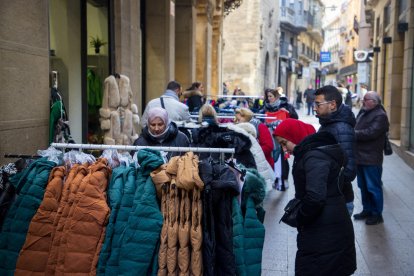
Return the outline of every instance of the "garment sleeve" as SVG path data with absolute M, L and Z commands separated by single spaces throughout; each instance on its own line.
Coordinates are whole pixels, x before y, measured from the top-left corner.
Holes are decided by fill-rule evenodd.
M 304 156 L 304 164 L 306 179 L 305 195 L 302 200 L 302 205 L 298 217 L 298 225 L 306 225 L 312 223 L 315 219 L 320 213 L 326 201 L 329 170 L 331 161 L 329 158 L 325 158 L 317 157 L 313 155 L 308 154 Z
M 274 148 L 273 140 L 270 132 L 266 125 L 262 123 L 261 122 L 258 126 L 258 130 L 259 134 L 258 133 L 259 139 L 259 144 L 263 151 L 265 155 L 270 155 L 272 152 Z
M 388 131 L 389 125 L 387 117 L 384 115 L 380 115 L 378 116 L 374 116 L 371 122 L 367 123 L 368 127 L 367 128 L 355 130 L 355 134 L 357 142 L 358 141 L 365 141 L 374 140 L 382 135 Z

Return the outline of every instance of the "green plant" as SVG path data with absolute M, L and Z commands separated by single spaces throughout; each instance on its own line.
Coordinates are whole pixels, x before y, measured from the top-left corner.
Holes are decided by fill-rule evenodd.
M 100 48 L 100 47 L 105 45 L 108 43 L 102 40 L 97 36 L 95 37 L 91 36 L 90 45 L 90 47 L 92 47 L 96 49 L 96 48 Z

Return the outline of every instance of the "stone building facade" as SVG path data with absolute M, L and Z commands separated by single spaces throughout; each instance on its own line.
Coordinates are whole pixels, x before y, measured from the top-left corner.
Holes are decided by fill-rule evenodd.
M 231 91 L 237 87 L 241 88 L 246 94 L 253 95 L 262 95 L 265 88 L 277 86 L 280 30 L 279 27 L 279 17 L 278 0 L 250 0 L 243 2 L 239 8 L 224 18 L 223 30 L 223 58 L 222 62 L 223 80 Z
M 207 93 L 217 94 L 221 88 L 222 27 L 225 8 L 237 0 L 171 0 L 167 1 L 135 0 L 118 1 L 114 0 L 46 0 L 28 1 L 0 1 L 0 21 L 2 28 L 0 32 L 0 66 L 2 85 L 0 89 L 0 162 L 5 163 L 4 153 L 35 154 L 37 149 L 44 149 L 48 147 L 51 76 L 51 70 L 58 72 L 59 89 L 67 108 L 72 135 L 77 144 L 89 142 L 91 131 L 90 122 L 93 118 L 87 103 L 87 72 L 92 69 L 103 79 L 110 74 L 118 73 L 129 76 L 133 99 L 141 114 L 148 101 L 162 94 L 168 82 L 174 79 L 182 83 L 184 89 L 196 80 L 204 83 Z M 92 37 L 99 37 L 106 43 L 98 54 L 89 47 Z
M 390 1 L 376 0 L 368 0 L 365 8 L 365 12 L 373 31 L 374 56 L 371 66 L 371 77 L 370 88 L 380 93 L 383 99 L 383 103 L 389 117 L 390 123 L 390 137 L 393 141 L 398 151 L 405 160 L 414 168 L 414 86 L 413 82 L 414 76 L 414 62 L 413 58 L 414 52 L 414 2 L 407 0 Z

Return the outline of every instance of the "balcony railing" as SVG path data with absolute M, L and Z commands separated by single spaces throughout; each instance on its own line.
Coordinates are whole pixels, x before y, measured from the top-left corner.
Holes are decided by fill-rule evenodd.
M 290 8 L 285 6 L 281 6 L 280 9 L 280 22 L 286 22 L 292 25 L 295 25 L 295 12 L 294 10 Z
M 298 56 L 298 48 L 285 41 L 281 41 L 280 46 L 280 56 L 281 56 L 289 58 L 297 58 Z

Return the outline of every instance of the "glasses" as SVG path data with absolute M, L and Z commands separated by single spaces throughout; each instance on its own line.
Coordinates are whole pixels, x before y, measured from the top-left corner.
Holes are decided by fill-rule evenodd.
M 374 101 L 374 99 L 364 99 L 361 101 L 366 102 L 371 100 L 372 101 Z
M 314 103 L 317 108 L 318 108 L 322 105 L 332 102 L 333 101 L 327 101 L 323 102 L 319 102 L 321 103 L 317 102 Z

